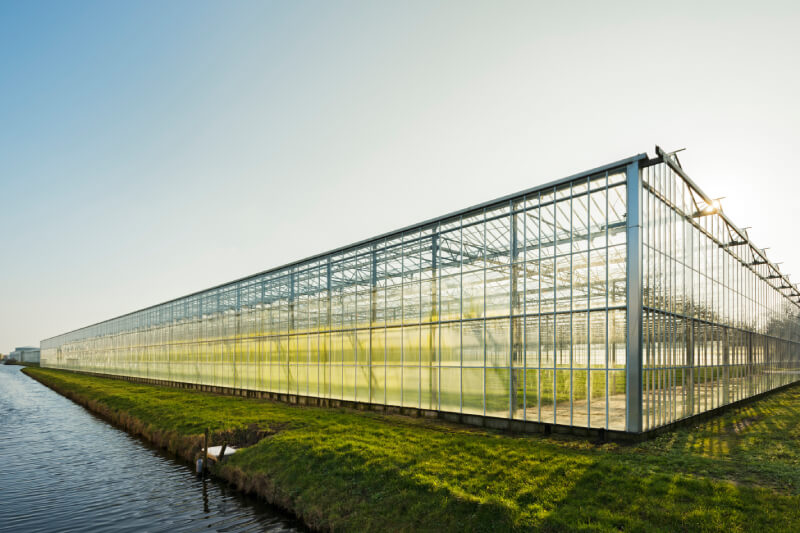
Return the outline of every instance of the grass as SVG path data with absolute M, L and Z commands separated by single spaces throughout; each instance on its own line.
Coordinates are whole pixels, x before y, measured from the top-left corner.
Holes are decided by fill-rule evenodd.
M 267 401 L 221 396 L 79 375 L 57 370 L 28 368 L 24 371 L 66 393 L 137 419 L 156 430 L 184 435 L 200 435 L 206 427 L 217 434 L 238 432 L 257 426 L 268 436 L 225 461 L 220 474 L 289 508 L 314 528 L 341 531 L 504 531 L 527 530 L 562 531 L 800 531 L 800 386 L 788 389 L 690 428 L 680 429 L 638 445 L 600 444 L 567 437 L 517 436 L 447 424 L 437 421 L 346 410 L 291 406 Z

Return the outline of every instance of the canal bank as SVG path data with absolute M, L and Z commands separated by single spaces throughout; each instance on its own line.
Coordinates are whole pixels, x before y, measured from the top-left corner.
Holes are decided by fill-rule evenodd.
M 800 390 L 796 386 L 688 429 L 683 429 L 637 445 L 601 444 L 561 437 L 511 436 L 487 430 L 459 427 L 438 421 L 345 410 L 285 405 L 263 400 L 222 396 L 112 380 L 47 369 L 28 369 L 24 372 L 120 426 L 190 460 L 199 452 L 204 428 L 210 428 L 213 444 L 246 445 L 217 470 L 217 474 L 239 487 L 291 511 L 314 529 L 344 531 L 387 530 L 397 531 L 600 530 L 640 530 L 775 531 L 800 530 Z
M 43 532 L 154 532 L 186 533 L 203 531 L 284 532 L 303 530 L 299 522 L 254 498 L 245 496 L 221 481 L 196 476 L 190 466 L 144 440 L 115 428 L 85 409 L 25 376 L 19 366 L 0 366 L 0 533 Z

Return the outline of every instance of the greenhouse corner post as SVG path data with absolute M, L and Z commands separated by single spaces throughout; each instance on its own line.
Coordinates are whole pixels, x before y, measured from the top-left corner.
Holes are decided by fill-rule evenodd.
M 626 172 L 627 205 L 626 275 L 627 328 L 626 355 L 626 431 L 636 433 L 642 432 L 642 370 L 643 366 L 642 355 L 642 245 L 642 192 L 643 188 L 639 165 L 639 161 L 635 160 L 627 165 Z

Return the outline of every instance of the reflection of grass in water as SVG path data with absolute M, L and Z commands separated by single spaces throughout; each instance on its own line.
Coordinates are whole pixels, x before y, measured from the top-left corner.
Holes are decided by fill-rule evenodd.
M 674 431 L 649 442 L 633 446 L 603 445 L 563 437 L 509 436 L 485 430 L 453 426 L 436 421 L 387 416 L 340 409 L 306 408 L 243 398 L 219 396 L 89 377 L 44 369 L 27 370 L 115 410 L 126 412 L 155 428 L 189 434 L 245 428 L 254 423 L 277 432 L 233 456 L 226 467 L 244 475 L 262 475 L 262 486 L 275 487 L 284 502 L 320 529 L 416 531 L 582 530 L 693 531 L 800 531 L 800 387 L 789 389 L 691 428 Z

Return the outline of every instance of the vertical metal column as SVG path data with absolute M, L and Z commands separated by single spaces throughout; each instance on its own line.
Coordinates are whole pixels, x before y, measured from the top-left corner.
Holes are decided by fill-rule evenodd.
M 268 370 L 269 359 L 268 352 L 268 341 L 265 336 L 267 335 L 267 325 L 265 325 L 266 303 L 265 305 L 266 295 L 266 282 L 262 279 L 259 284 L 260 288 L 260 298 L 257 306 L 258 318 L 258 325 L 256 329 L 258 333 L 257 348 L 257 381 L 259 390 L 265 390 L 269 388 L 265 383 L 265 370 Z
M 289 272 L 289 290 L 288 313 L 288 325 L 287 348 L 287 352 L 286 356 L 287 360 L 287 393 L 292 393 L 292 348 L 292 337 L 295 330 L 295 273 L 293 269 Z M 297 382 L 299 369 L 295 366 L 295 375 L 294 379 L 295 393 L 298 393 L 298 389 Z
M 638 160 L 628 164 L 626 169 L 627 179 L 627 214 L 626 218 L 627 232 L 626 277 L 627 331 L 626 384 L 626 432 L 642 433 L 642 387 L 643 381 L 642 370 L 643 366 L 642 353 L 642 243 L 641 223 L 642 211 L 642 193 L 643 189 Z
M 426 409 L 439 409 L 440 405 L 439 395 L 440 383 L 440 373 L 438 357 L 438 345 L 435 345 L 436 332 L 439 331 L 439 324 L 440 320 L 438 306 L 438 280 L 439 276 L 437 259 L 438 255 L 438 246 L 439 226 L 437 225 L 432 229 L 431 246 L 431 314 L 429 318 L 430 323 L 428 336 L 429 374 L 429 400 Z
M 373 244 L 371 248 L 370 288 L 370 320 L 369 339 L 368 344 L 369 348 L 368 367 L 369 376 L 368 380 L 369 388 L 369 403 L 374 403 L 374 396 L 375 382 L 372 367 L 372 354 L 373 346 L 372 342 L 373 334 L 373 330 L 377 317 L 377 259 L 376 244 Z
M 688 377 L 684 377 L 684 386 L 688 388 L 686 396 L 686 403 L 684 407 L 684 412 L 685 416 L 689 416 L 695 414 L 695 381 L 694 377 L 695 369 L 695 361 L 694 356 L 695 352 L 694 341 L 694 320 L 688 317 L 686 320 L 686 367 L 688 367 Z
M 510 261 L 511 265 L 510 276 L 509 315 L 510 343 L 511 347 L 509 365 L 510 384 L 509 389 L 509 418 L 513 419 L 515 412 L 518 408 L 517 399 L 517 390 L 520 386 L 518 374 L 514 365 L 521 360 L 520 348 L 521 342 L 520 336 L 521 332 L 515 316 L 515 310 L 518 306 L 518 278 L 519 274 L 518 255 L 516 204 L 512 201 L 510 205 L 511 209 L 510 220 Z
M 723 344 L 723 392 L 722 405 L 727 405 L 730 401 L 730 337 L 731 333 L 728 328 L 723 328 L 723 336 L 722 340 Z
M 242 383 L 243 379 L 241 374 L 243 369 L 237 369 L 237 355 L 241 366 L 243 359 L 241 351 L 242 349 L 242 337 L 243 337 L 241 325 L 241 293 L 242 289 L 241 285 L 237 285 L 236 290 L 236 300 L 234 314 L 234 332 L 232 364 L 233 368 L 233 387 L 241 389 L 244 388 Z
M 331 332 L 333 328 L 332 321 L 332 272 L 331 257 L 328 255 L 326 262 L 326 286 L 327 304 L 326 315 L 327 325 L 326 323 L 327 332 L 325 335 L 327 340 L 325 348 L 326 359 L 325 363 L 324 371 L 327 382 L 327 398 L 332 398 L 332 380 L 331 357 Z
M 753 347 L 753 332 L 747 332 L 747 371 L 748 375 L 747 380 L 747 384 L 748 388 L 747 395 L 751 396 L 755 395 L 755 387 L 754 383 L 755 379 L 755 371 Z

